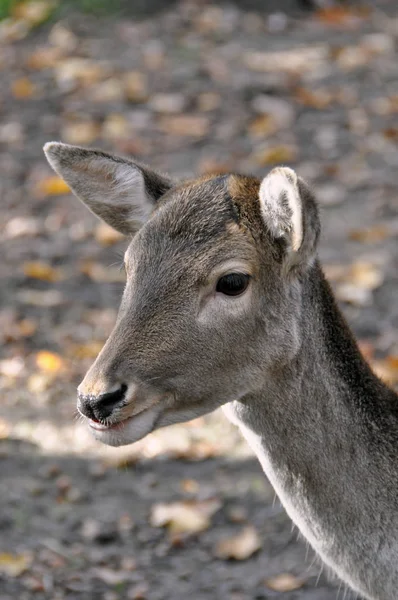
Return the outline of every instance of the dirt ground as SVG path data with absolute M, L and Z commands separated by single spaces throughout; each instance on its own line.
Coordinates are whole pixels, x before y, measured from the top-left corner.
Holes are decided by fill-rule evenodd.
M 335 8 L 309 13 L 247 12 L 242 6 L 181 2 L 139 20 L 133 15 L 94 17 L 68 9 L 37 27 L 28 12 L 0 25 L 0 344 L 0 466 L 0 600 L 146 599 L 151 600 L 232 600 L 284 598 L 291 600 L 333 600 L 351 595 L 328 579 L 289 521 L 257 463 L 232 426 L 218 413 L 191 423 L 159 431 L 134 446 L 121 449 L 99 447 L 75 416 L 75 389 L 112 328 L 124 280 L 120 265 L 125 242 L 91 216 L 54 176 L 44 159 L 42 145 L 52 139 L 126 153 L 176 176 L 232 170 L 263 175 L 276 163 L 290 164 L 314 185 L 321 205 L 323 228 L 320 255 L 338 298 L 368 360 L 393 385 L 398 384 L 398 175 L 398 11 L 393 0 L 358 9 Z

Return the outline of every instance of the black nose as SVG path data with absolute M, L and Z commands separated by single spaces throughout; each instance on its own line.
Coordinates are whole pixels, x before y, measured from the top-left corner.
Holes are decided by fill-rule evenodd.
M 113 410 L 124 400 L 127 389 L 127 385 L 123 384 L 119 388 L 111 392 L 105 393 L 98 396 L 88 394 L 86 395 L 78 392 L 78 409 L 83 415 L 95 421 L 103 421 L 111 415 Z

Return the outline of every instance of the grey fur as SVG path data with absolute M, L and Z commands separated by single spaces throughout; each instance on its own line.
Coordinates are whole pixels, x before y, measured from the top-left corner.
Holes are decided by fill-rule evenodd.
M 126 254 L 127 282 L 115 328 L 79 389 L 95 399 L 123 383 L 129 386 L 125 401 L 116 403 L 111 416 L 94 434 L 105 443 L 115 445 L 129 443 L 164 425 L 187 420 L 225 404 L 225 412 L 242 430 L 294 522 L 321 557 L 349 586 L 370 600 L 395 600 L 398 587 L 398 408 L 397 395 L 376 378 L 360 354 L 316 259 L 319 219 L 315 201 L 307 185 L 298 178 L 297 204 L 292 207 L 284 190 L 270 214 L 259 204 L 259 180 L 237 175 L 226 175 L 177 184 L 141 165 L 101 153 L 53 143 L 45 148 L 51 164 L 93 212 L 125 232 L 136 233 L 135 208 L 143 206 L 148 219 L 132 240 Z M 228 264 L 233 271 L 245 269 L 253 276 L 248 290 L 240 298 L 225 298 L 215 293 L 216 282 Z M 102 177 L 100 187 L 96 181 L 99 158 L 102 172 L 113 172 L 115 163 L 126 166 L 122 200 L 117 195 L 112 177 Z M 127 183 L 138 180 L 141 197 Z M 300 244 L 293 250 L 289 240 L 293 233 Z M 273 185 L 282 181 L 269 179 L 264 187 Z M 289 222 L 292 212 L 296 214 L 295 223 Z M 86 160 L 83 176 L 79 165 Z M 114 430 L 105 428 L 120 423 Z M 279 177 L 273 171 L 268 178 Z

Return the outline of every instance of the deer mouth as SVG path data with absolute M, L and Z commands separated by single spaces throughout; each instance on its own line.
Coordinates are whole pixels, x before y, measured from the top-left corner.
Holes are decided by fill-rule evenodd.
M 106 424 L 87 418 L 87 422 L 91 432 L 97 440 L 107 445 L 114 446 L 119 446 L 133 443 L 141 439 L 154 430 L 163 410 L 159 403 L 142 409 L 141 411 L 113 423 Z
M 106 431 L 113 430 L 122 429 L 128 421 L 134 418 L 135 417 L 130 417 L 116 423 L 108 424 L 102 423 L 99 421 L 92 419 L 88 419 L 88 425 L 93 429 L 99 431 Z

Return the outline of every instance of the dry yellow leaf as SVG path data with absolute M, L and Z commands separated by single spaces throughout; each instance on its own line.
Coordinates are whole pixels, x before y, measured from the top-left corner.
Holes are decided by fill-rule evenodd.
M 55 6 L 54 2 L 50 0 L 32 0 L 25 2 L 19 2 L 15 4 L 12 10 L 12 15 L 18 19 L 26 20 L 31 26 L 37 25 L 45 21 L 49 17 Z
M 91 144 L 99 136 L 100 130 L 99 124 L 88 120 L 86 121 L 77 121 L 66 124 L 62 129 L 62 139 L 71 144 Z
M 4 419 L 0 417 L 0 440 L 8 438 L 11 430 L 11 427 L 9 423 Z
M 55 175 L 54 175 L 41 180 L 36 184 L 34 192 L 37 197 L 44 197 L 62 195 L 71 193 L 70 189 L 63 179 Z
M 79 344 L 71 346 L 68 350 L 68 354 L 69 354 L 75 359 L 95 358 L 99 353 L 104 345 L 103 341 L 96 340 L 92 340 L 84 344 Z
M 126 278 L 124 270 L 116 267 L 106 267 L 99 263 L 94 262 L 89 260 L 87 261 L 83 261 L 80 266 L 80 271 L 94 281 L 98 282 L 119 283 L 125 282 Z
M 340 27 L 345 25 L 352 26 L 359 19 L 365 18 L 369 16 L 370 12 L 367 7 L 351 7 L 335 4 L 322 8 L 315 12 L 315 18 L 327 25 Z
M 257 117 L 250 123 L 249 128 L 249 134 L 253 137 L 259 138 L 269 136 L 277 131 L 277 126 L 275 121 L 270 114 L 264 114 Z
M 26 571 L 31 562 L 29 558 L 25 555 L 21 555 L 6 553 L 0 553 L 0 573 L 4 574 L 10 577 L 17 577 Z
M 349 234 L 349 238 L 356 241 L 364 243 L 374 243 L 382 241 L 388 237 L 391 233 L 387 226 L 379 224 L 369 228 L 361 229 L 355 229 L 351 230 Z
M 65 365 L 63 358 L 57 354 L 46 350 L 42 350 L 37 353 L 36 358 L 36 362 L 37 366 L 41 371 L 49 373 L 56 373 L 64 369 Z
M 278 146 L 270 147 L 259 150 L 254 153 L 254 159 L 256 163 L 260 166 L 274 165 L 275 164 L 290 162 L 295 160 L 297 156 L 297 149 L 292 146 L 288 146 L 280 145 Z
M 211 500 L 198 502 L 193 501 L 175 502 L 169 504 L 163 503 L 155 504 L 152 508 L 150 519 L 151 526 L 156 527 L 160 527 L 167 526 L 170 534 L 172 535 L 188 533 L 198 533 L 207 529 L 210 525 L 211 521 L 211 517 L 220 507 L 220 502 L 215 499 Z
M 270 589 L 274 591 L 281 592 L 285 592 L 297 590 L 303 586 L 304 582 L 303 580 L 290 573 L 283 573 L 273 577 L 265 580 L 265 585 Z
M 159 119 L 159 129 L 165 133 L 180 136 L 203 137 L 208 133 L 210 124 L 209 119 L 203 115 L 194 116 L 196 115 L 176 115 L 174 116 L 165 116 Z
M 110 246 L 120 241 L 124 238 L 124 235 L 105 223 L 104 222 L 100 222 L 95 229 L 94 235 L 97 242 L 104 246 Z
M 196 480 L 190 479 L 185 479 L 180 482 L 180 485 L 182 489 L 185 493 L 192 494 L 196 494 L 199 490 L 199 484 Z
M 57 48 L 47 47 L 42 47 L 30 54 L 26 61 L 26 66 L 31 69 L 40 70 L 49 68 L 53 68 L 57 63 L 61 55 L 61 51 Z
M 355 285 L 363 289 L 369 290 L 373 290 L 379 287 L 382 283 L 384 279 L 384 274 L 376 265 L 363 261 L 358 261 L 351 265 L 349 280 Z
M 57 64 L 55 72 L 55 79 L 60 88 L 68 90 L 72 89 L 76 86 L 81 86 L 87 88 L 106 77 L 110 74 L 110 68 L 107 63 L 77 57 L 65 59 Z
M 107 116 L 104 122 L 102 127 L 101 134 L 102 138 L 107 140 L 128 139 L 130 135 L 130 128 L 128 120 L 121 114 L 114 113 Z
M 125 96 L 130 102 L 139 103 L 145 102 L 148 96 L 148 82 L 146 74 L 142 73 L 138 71 L 132 71 L 124 74 L 122 79 L 124 87 Z
M 29 337 L 33 335 L 36 331 L 38 326 L 37 322 L 36 322 L 31 319 L 23 319 L 17 323 L 18 330 L 21 337 Z
M 58 281 L 63 278 L 63 274 L 59 268 L 55 268 L 48 264 L 40 261 L 32 261 L 30 262 L 25 262 L 23 265 L 23 271 L 26 277 L 37 279 L 44 281 L 53 282 Z
M 41 394 L 45 391 L 50 388 L 53 383 L 55 373 L 44 373 L 34 373 L 31 375 L 29 377 L 26 384 L 27 389 L 33 394 Z
M 372 360 L 371 363 L 372 368 L 378 377 L 384 381 L 387 385 L 395 386 L 398 382 L 398 355 L 391 355 L 384 359 L 378 360 Z
M 323 89 L 315 90 L 311 90 L 303 87 L 299 87 L 295 92 L 295 97 L 296 101 L 305 106 L 321 110 L 329 106 L 333 100 L 333 95 L 327 90 Z
M 198 109 L 202 112 L 208 112 L 212 111 L 216 109 L 220 106 L 222 99 L 220 95 L 216 93 L 212 92 L 203 92 L 197 97 L 197 101 Z
M 243 528 L 239 534 L 219 541 L 215 547 L 214 554 L 219 558 L 225 559 L 246 560 L 261 548 L 261 543 L 257 531 L 253 526 L 250 525 Z
M 32 97 L 35 91 L 35 87 L 28 77 L 23 77 L 18 79 L 17 79 L 12 83 L 11 88 L 11 92 L 15 99 L 27 99 Z

